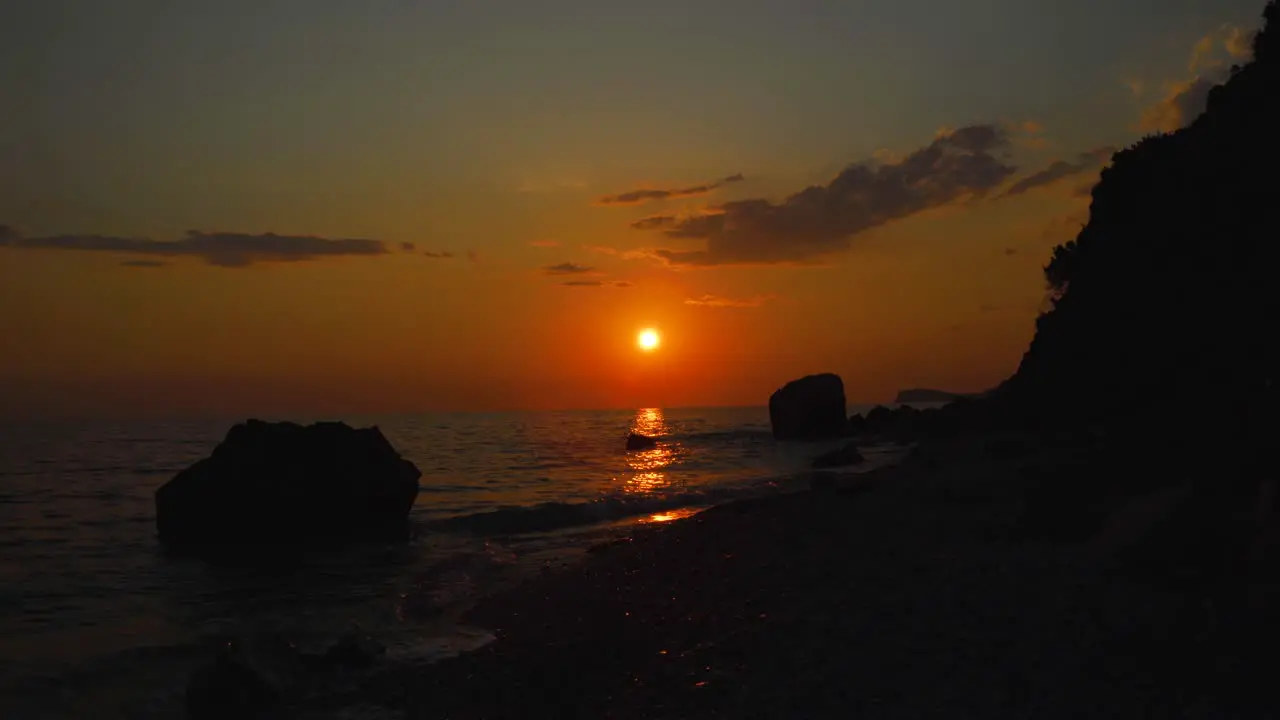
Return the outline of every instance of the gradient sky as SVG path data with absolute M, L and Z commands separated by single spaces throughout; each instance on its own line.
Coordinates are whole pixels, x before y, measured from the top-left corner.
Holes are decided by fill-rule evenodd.
M 839 371 L 851 402 L 890 400 L 899 387 L 985 390 L 1015 369 L 1043 300 L 1042 263 L 1087 217 L 1087 188 L 1109 150 L 1192 120 L 1205 90 L 1239 57 L 1264 0 L 866 0 L 843 2 L 409 0 L 15 1 L 0 11 L 0 313 L 0 413 L 20 415 L 353 413 L 418 410 L 760 404 L 784 381 L 814 371 Z M 665 345 L 653 355 L 636 352 L 635 332 L 645 325 L 662 329 Z M 609 201 L 634 190 L 656 191 L 641 205 Z M 815 202 L 786 199 L 812 185 Z

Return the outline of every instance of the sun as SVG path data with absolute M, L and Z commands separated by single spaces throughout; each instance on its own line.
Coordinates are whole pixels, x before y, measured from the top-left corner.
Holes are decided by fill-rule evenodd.
M 637 343 L 640 348 L 645 351 L 654 351 L 660 344 L 661 340 L 657 331 L 653 329 L 645 329 L 640 332 L 637 338 Z

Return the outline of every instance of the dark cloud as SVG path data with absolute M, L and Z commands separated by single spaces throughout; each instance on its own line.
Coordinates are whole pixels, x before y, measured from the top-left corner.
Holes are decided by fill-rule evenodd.
M 237 233 L 188 231 L 185 237 L 172 241 L 158 241 L 141 238 L 129 238 L 95 235 L 70 235 L 26 238 L 8 228 L 0 235 L 6 245 L 18 248 L 110 253 L 174 257 L 187 256 L 200 258 L 211 265 L 227 268 L 242 268 L 257 262 L 296 262 L 336 256 L 374 256 L 388 253 L 386 245 L 382 241 L 363 239 L 333 239 L 311 236 L 288 236 L 269 233 L 258 235 Z
M 454 257 L 454 253 L 446 251 L 443 252 L 427 251 L 423 254 L 427 257 L 435 259 L 450 259 Z
M 594 267 L 580 265 L 570 262 L 564 262 L 557 264 L 543 267 L 542 270 L 545 274 L 552 275 L 561 275 L 588 274 L 595 271 Z
M 1018 249 L 1010 247 L 1004 249 L 1003 254 L 1006 256 L 1012 256 L 1016 255 L 1019 251 Z
M 707 294 L 697 298 L 687 298 L 683 304 L 698 306 L 724 308 L 752 308 L 760 306 L 772 298 L 768 296 L 756 296 L 749 298 L 731 298 Z
M 1004 197 L 1019 195 L 1033 189 L 1050 185 L 1069 177 L 1096 169 L 1115 153 L 1115 147 L 1102 147 L 1081 153 L 1074 162 L 1059 160 L 1042 170 L 1027 176 L 1014 183 L 1005 193 Z
M 704 240 L 706 249 L 689 251 L 657 250 L 652 253 L 671 264 L 704 265 L 804 262 L 849 248 L 852 237 L 876 227 L 967 198 L 982 197 L 1005 182 L 1017 169 L 1004 164 L 994 153 L 1009 149 L 1010 141 L 1005 129 L 991 125 L 977 125 L 940 133 L 933 142 L 892 163 L 860 163 L 849 166 L 825 186 L 811 186 L 776 203 L 761 198 L 729 202 L 713 209 L 715 213 L 679 219 L 661 230 L 668 238 Z
M 656 215 L 639 219 L 629 224 L 631 228 L 637 230 L 653 230 L 669 228 L 676 224 L 676 218 L 673 216 L 661 215 Z
M 162 261 L 148 260 L 128 260 L 121 263 L 122 266 L 136 268 L 161 268 L 166 267 L 170 264 Z
M 416 248 L 415 244 L 411 242 L 402 242 L 400 247 L 402 251 L 407 252 L 413 252 Z
M 746 179 L 741 172 L 724 177 L 717 181 L 684 188 L 670 189 L 660 189 L 644 188 L 632 190 L 618 194 L 601 197 L 595 202 L 600 205 L 634 205 L 654 201 L 703 195 L 711 192 L 726 184 L 741 182 Z
M 468 249 L 466 252 L 467 259 L 471 262 L 476 263 L 480 262 L 480 254 L 476 250 L 472 249 Z

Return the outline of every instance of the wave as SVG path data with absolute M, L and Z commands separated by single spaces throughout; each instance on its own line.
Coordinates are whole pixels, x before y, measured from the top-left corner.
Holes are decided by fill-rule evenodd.
M 427 531 L 462 532 L 483 535 L 502 535 L 546 532 L 603 523 L 680 508 L 707 506 L 766 493 L 792 478 L 785 477 L 766 480 L 748 486 L 716 487 L 658 496 L 630 497 L 612 497 L 580 503 L 550 502 L 528 507 L 512 507 L 426 522 L 422 525 Z
M 670 438 L 689 441 L 755 441 L 761 442 L 774 440 L 770 430 L 741 429 L 709 431 L 672 435 Z

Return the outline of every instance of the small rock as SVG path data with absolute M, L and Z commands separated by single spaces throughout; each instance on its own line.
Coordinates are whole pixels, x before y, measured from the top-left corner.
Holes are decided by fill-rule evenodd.
M 327 664 L 334 667 L 366 667 L 376 662 L 385 655 L 386 649 L 381 643 L 366 634 L 356 631 L 343 636 L 326 651 L 324 658 Z
M 656 438 L 632 432 L 628 434 L 626 442 L 626 450 L 638 450 L 654 448 L 658 442 Z
M 865 460 L 854 444 L 850 443 L 842 447 L 824 454 L 814 459 L 811 467 L 818 468 L 830 468 L 858 464 Z

